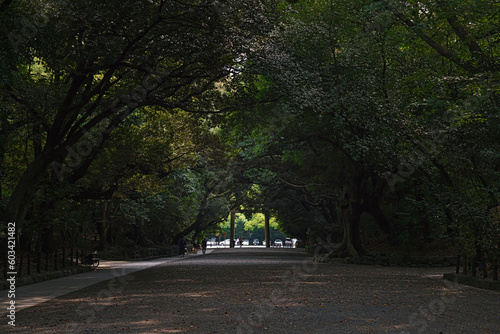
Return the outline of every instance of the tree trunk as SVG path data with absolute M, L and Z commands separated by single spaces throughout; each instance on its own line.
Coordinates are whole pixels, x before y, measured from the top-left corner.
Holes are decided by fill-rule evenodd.
M 194 231 L 203 223 L 204 215 L 203 210 L 200 210 L 194 223 L 184 230 L 176 234 L 172 240 L 172 244 L 176 244 L 176 242 L 183 237 Z
M 337 200 L 332 199 L 328 199 L 321 204 L 322 213 L 328 223 L 332 228 L 331 239 L 333 243 L 337 243 L 341 242 L 343 238 L 341 232 L 342 228 L 343 230 L 342 220 L 340 217 L 339 208 L 339 204 Z
M 16 227 L 21 228 L 36 191 L 38 190 L 38 186 L 44 175 L 48 166 L 53 159 L 50 155 L 43 151 L 39 156 L 28 165 L 25 171 L 22 175 L 7 203 L 6 208 L 6 217 L 9 221 L 16 222 Z
M 361 215 L 363 212 L 362 200 L 360 195 L 363 188 L 364 177 L 362 171 L 357 170 L 355 166 L 350 166 L 350 167 L 344 176 L 344 183 L 343 188 L 344 198 L 343 203 L 341 206 L 341 217 L 343 224 L 344 233 L 342 242 L 332 254 L 336 253 L 338 254 L 347 252 L 348 255 L 355 256 L 360 256 L 367 253 L 363 246 L 362 247 L 360 226 L 361 220 Z
M 51 252 L 55 250 L 56 248 L 55 244 L 54 231 L 53 227 L 46 227 L 43 229 L 42 240 L 42 252 Z
M 198 228 L 203 223 L 205 215 L 205 209 L 208 203 L 208 199 L 214 187 L 215 186 L 209 187 L 209 181 L 205 179 L 204 186 L 205 192 L 198 209 L 198 213 L 196 218 L 194 222 L 186 229 L 176 234 L 172 240 L 173 244 L 177 244 L 178 240 L 179 240 Z
M 361 211 L 359 204 L 355 203 L 351 203 L 350 205 L 342 210 L 342 216 L 344 228 L 344 233 L 343 240 L 341 244 L 343 249 L 339 251 L 347 251 L 349 255 L 356 256 L 360 256 L 366 254 L 366 250 L 362 246 L 360 229 Z
M 35 145 L 35 159 L 29 164 L 19 180 L 6 206 L 6 218 L 11 221 L 16 222 L 16 226 L 21 227 L 23 223 L 39 184 L 48 168 L 54 161 L 64 161 L 68 155 L 76 154 L 78 158 L 82 160 L 79 167 L 71 171 L 73 175 L 68 175 L 68 182 L 75 182 L 84 175 L 90 163 L 95 157 L 97 153 L 109 136 L 112 131 L 128 114 L 121 113 L 115 117 L 105 130 L 101 133 L 100 140 L 97 144 L 93 146 L 90 156 L 82 156 L 77 153 L 72 152 L 67 148 L 76 143 L 82 137 L 84 132 L 74 134 L 69 138 L 63 139 L 61 133 L 62 120 L 59 126 L 54 125 L 47 136 L 44 148 L 40 151 L 40 145 Z M 57 174 L 62 171 L 57 171 L 57 167 L 53 167 L 53 171 Z M 62 144 L 63 140 L 66 144 Z
M 99 242 L 97 246 L 97 250 L 102 252 L 105 248 L 107 238 L 109 229 L 108 214 L 108 202 L 106 199 L 104 202 L 103 200 L 102 215 L 100 221 L 97 221 L 97 230 L 99 234 Z

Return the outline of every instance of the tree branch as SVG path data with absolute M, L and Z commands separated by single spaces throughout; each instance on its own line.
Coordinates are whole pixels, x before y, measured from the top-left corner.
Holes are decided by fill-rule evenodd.
M 454 31 L 460 39 L 469 49 L 474 57 L 476 57 L 479 62 L 482 63 L 483 67 L 486 67 L 488 62 L 486 57 L 483 51 L 480 47 L 472 38 L 463 25 L 459 21 L 456 15 L 452 15 L 446 19 Z
M 441 55 L 456 64 L 460 67 L 468 72 L 475 74 L 481 72 L 476 67 L 469 62 L 457 57 L 449 50 L 445 48 L 430 37 L 426 34 L 411 20 L 405 17 L 400 11 L 393 7 L 387 4 L 386 8 L 390 11 L 401 21 L 410 29 L 416 33 L 418 37 L 419 37 Z

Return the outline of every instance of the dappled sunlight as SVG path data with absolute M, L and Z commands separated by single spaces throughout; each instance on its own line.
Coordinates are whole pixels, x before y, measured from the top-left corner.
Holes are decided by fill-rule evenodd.
M 491 333 L 500 327 L 500 297 L 498 274 L 500 227 L 500 0 L 361 1 L 237 0 L 125 0 L 87 1 L 1 0 L 0 5 L 1 46 L 0 59 L 0 206 L 4 257 L 1 263 L 6 314 L 13 333 L 291 333 Z M 44 286 L 40 280 L 56 281 Z
M 182 297 L 199 298 L 200 298 L 204 297 L 202 298 L 211 297 L 205 293 L 184 293 L 179 295 Z
M 330 285 L 330 282 L 311 282 L 306 281 L 302 282 L 298 282 L 294 284 L 298 284 L 305 285 L 318 286 L 326 286 Z
M 218 308 L 201 308 L 197 311 L 204 312 L 215 312 L 219 310 Z
M 477 310 L 484 306 L 495 309 L 500 307 L 500 302 L 488 295 L 480 295 L 484 302 L 477 304 L 477 290 L 459 288 L 452 283 L 447 283 L 429 271 L 419 274 L 418 270 L 407 270 L 403 268 L 376 268 L 331 264 L 315 265 L 299 257 L 289 265 L 280 265 L 265 257 L 265 264 L 250 265 L 247 259 L 259 261 L 242 255 L 236 259 L 230 252 L 224 256 L 202 257 L 199 264 L 191 260 L 156 266 L 133 274 L 135 278 L 117 290 L 110 290 L 106 281 L 59 298 L 54 302 L 43 304 L 44 323 L 38 325 L 42 334 L 56 328 L 63 332 L 74 326 L 88 332 L 111 333 L 199 333 L 216 319 L 215 333 L 235 333 L 237 328 L 254 333 L 260 333 L 277 327 L 276 333 L 300 331 L 310 333 L 373 333 L 414 331 L 424 327 L 416 327 L 411 317 L 416 312 L 419 323 L 425 323 L 428 329 L 436 328 L 453 318 L 466 317 L 472 312 L 475 317 L 481 317 Z M 19 312 L 19 321 L 29 326 L 40 310 L 37 306 Z M 483 319 L 484 327 L 493 327 L 494 320 Z M 474 309 L 465 310 L 464 305 L 474 303 Z M 21 326 L 17 331 L 24 333 Z M 436 317 L 429 317 L 433 311 Z M 234 265 L 225 264 L 231 261 Z

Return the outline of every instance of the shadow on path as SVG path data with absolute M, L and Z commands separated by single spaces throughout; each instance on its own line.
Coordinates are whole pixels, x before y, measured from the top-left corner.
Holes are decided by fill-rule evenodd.
M 205 256 L 188 256 L 181 260 L 165 262 L 150 268 L 104 281 L 21 311 L 17 314 L 16 325 L 10 332 L 17 333 L 254 333 L 430 333 L 500 333 L 500 293 L 488 292 L 447 282 L 441 279 L 444 268 L 400 268 L 348 265 L 336 263 L 313 263 L 311 257 L 299 249 L 244 249 L 218 249 Z

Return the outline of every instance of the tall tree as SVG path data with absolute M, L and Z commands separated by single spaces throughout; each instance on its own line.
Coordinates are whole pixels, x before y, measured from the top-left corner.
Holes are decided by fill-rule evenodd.
M 2 88 L 2 96 L 7 97 L 12 110 L 30 115 L 36 122 L 37 143 L 36 154 L 30 157 L 8 199 L 5 218 L 16 222 L 21 226 L 40 183 L 52 170 L 58 179 L 75 180 L 82 176 L 112 132 L 125 118 L 147 106 L 160 106 L 168 109 L 180 108 L 193 112 L 216 112 L 220 110 L 219 102 L 224 98 L 214 84 L 231 73 L 241 54 L 250 48 L 260 29 L 265 27 L 265 17 L 262 13 L 263 7 L 259 1 L 230 2 L 222 6 L 214 1 L 183 2 L 166 0 L 144 1 L 109 1 L 105 3 L 90 0 L 77 2 L 43 1 L 18 2 L 15 8 L 8 6 L 3 13 L 16 10 L 26 18 L 43 18 L 29 35 L 23 34 L 23 24 L 7 37 L 11 40 L 10 48 L 29 55 L 24 71 L 5 82 Z M 31 66 L 35 62 L 41 65 L 41 72 L 34 72 Z
M 383 233 L 389 234 L 397 221 L 390 223 L 387 211 L 382 210 L 384 202 L 396 198 L 394 191 L 405 181 L 417 184 L 438 185 L 439 188 L 423 187 L 418 191 L 405 187 L 403 197 L 422 197 L 419 191 L 425 189 L 424 197 L 429 204 L 438 203 L 444 211 L 452 202 L 464 208 L 476 201 L 465 195 L 475 188 L 463 183 L 455 168 L 461 166 L 471 171 L 463 162 L 464 152 L 450 151 L 447 140 L 476 132 L 470 126 L 488 125 L 486 132 L 497 130 L 498 92 L 497 45 L 494 41 L 498 33 L 495 19 L 498 15 L 497 4 L 486 2 L 476 8 L 474 3 L 445 1 L 436 3 L 410 2 L 373 2 L 368 6 L 364 1 L 298 1 L 268 42 L 253 59 L 252 70 L 262 75 L 260 89 L 280 98 L 277 102 L 246 115 L 251 119 L 262 120 L 255 127 L 242 131 L 244 137 L 261 150 L 249 149 L 253 156 L 266 159 L 278 156 L 296 166 L 287 183 L 315 189 L 329 188 L 339 207 L 345 228 L 342 246 L 355 255 L 363 252 L 360 236 L 360 219 L 363 212 L 371 214 Z M 460 204 L 448 194 L 464 194 Z M 495 148 L 497 143 L 481 142 L 479 146 Z M 466 147 L 478 147 L 470 137 Z M 477 174 L 477 183 L 489 182 Z M 490 192 L 491 205 L 497 202 Z M 475 105 L 467 109 L 466 104 L 473 101 Z M 419 223 L 430 224 L 416 216 Z M 488 154 L 488 160 L 493 162 L 495 158 Z

